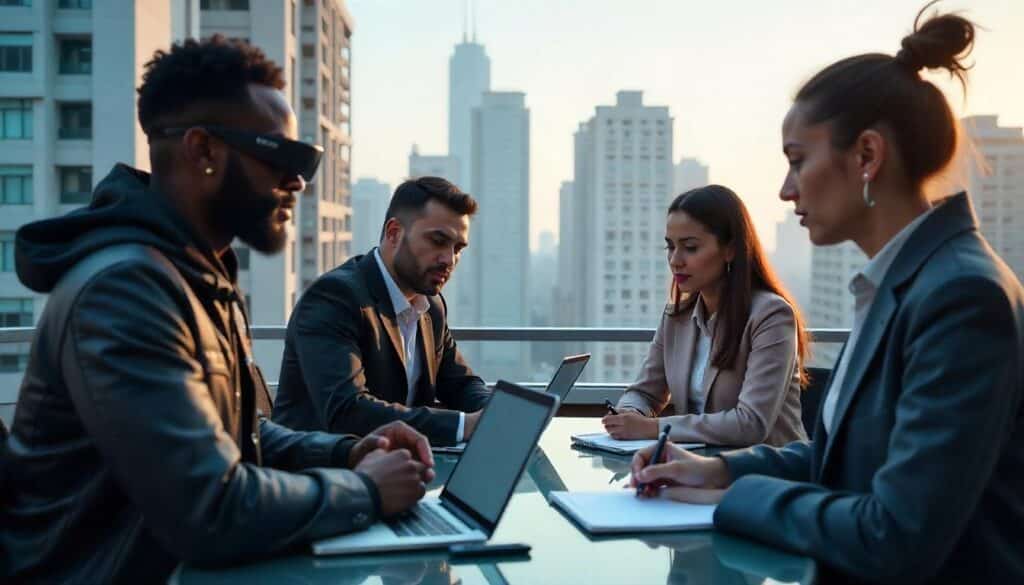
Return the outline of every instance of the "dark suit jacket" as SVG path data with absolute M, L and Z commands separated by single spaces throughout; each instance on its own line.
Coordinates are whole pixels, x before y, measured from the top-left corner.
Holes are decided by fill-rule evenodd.
M 1024 292 L 1019 281 L 980 236 L 967 196 L 962 193 L 944 202 L 910 236 L 880 286 L 852 355 L 836 409 L 832 433 L 826 436 L 819 411 L 813 442 L 796 442 L 782 448 L 758 447 L 723 455 L 735 480 L 715 513 L 715 526 L 821 559 L 826 571 L 838 571 L 850 579 L 891 583 L 1024 583 Z
M 491 395 L 484 382 L 466 365 L 446 324 L 446 308 L 442 296 L 429 297 L 429 310 L 420 318 L 418 347 L 421 372 L 412 407 L 405 406 L 408 386 L 400 332 L 385 282 L 372 252 L 354 258 L 322 276 L 303 294 L 289 321 L 277 395 L 273 411 L 273 421 L 297 430 L 327 430 L 363 435 L 392 420 L 402 420 L 424 433 L 435 444 L 453 444 L 456 436 L 460 411 L 471 412 L 482 409 Z

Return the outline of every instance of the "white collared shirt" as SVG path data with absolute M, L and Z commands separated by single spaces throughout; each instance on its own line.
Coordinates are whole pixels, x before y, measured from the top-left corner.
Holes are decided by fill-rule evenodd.
M 849 291 L 855 297 L 854 320 L 848 340 L 826 396 L 822 412 L 823 425 L 827 433 L 831 433 L 837 404 L 849 363 L 860 335 L 863 324 L 876 296 L 877 291 L 890 267 L 904 245 L 916 229 L 930 214 L 931 209 L 916 218 L 887 242 L 875 257 L 865 264 L 862 270 L 853 275 L 849 284 Z
M 408 383 L 406 405 L 412 406 L 415 395 L 415 389 L 422 372 L 422 365 L 419 360 L 418 349 L 418 334 L 420 317 L 429 310 L 429 302 L 425 296 L 420 294 L 415 295 L 410 303 L 396 283 L 382 260 L 379 248 L 375 248 L 374 256 L 385 283 L 396 317 L 405 355 L 405 367 Z M 460 416 L 456 439 L 458 443 L 463 440 L 464 420 L 464 413 L 460 412 Z
M 713 314 L 709 317 L 705 318 L 705 307 L 702 299 L 698 297 L 691 317 L 698 331 L 698 335 L 693 357 L 689 381 L 688 401 L 690 413 L 702 414 L 704 410 L 706 397 L 704 393 L 703 384 L 704 377 L 710 358 L 711 349 L 713 345 L 714 327 L 717 314 Z

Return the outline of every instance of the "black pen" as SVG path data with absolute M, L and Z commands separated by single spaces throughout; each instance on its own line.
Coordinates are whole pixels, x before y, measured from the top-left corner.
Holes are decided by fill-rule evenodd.
M 609 400 L 605 399 L 604 404 L 609 412 L 609 413 L 613 415 L 617 415 L 619 414 L 612 403 Z
M 663 428 L 650 461 L 648 462 L 647 466 L 657 464 L 660 458 L 666 444 L 671 426 L 667 423 Z M 644 483 L 638 483 L 636 489 L 637 496 L 641 496 L 646 485 Z

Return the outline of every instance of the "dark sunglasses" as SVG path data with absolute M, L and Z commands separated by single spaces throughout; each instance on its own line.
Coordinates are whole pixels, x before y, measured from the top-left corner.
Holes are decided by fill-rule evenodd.
M 289 174 L 301 176 L 305 181 L 311 181 L 315 175 L 324 151 L 320 146 L 276 136 L 213 125 L 196 125 L 222 140 L 225 143 L 242 152 Z M 157 131 L 165 136 L 184 135 L 189 128 L 167 128 Z

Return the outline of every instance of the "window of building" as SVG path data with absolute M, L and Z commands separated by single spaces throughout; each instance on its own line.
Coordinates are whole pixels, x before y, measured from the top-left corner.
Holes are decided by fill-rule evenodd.
M 2 33 L 0 37 L 0 72 L 8 72 L 23 73 L 32 71 L 32 33 Z
M 0 232 L 0 272 L 14 272 L 14 232 Z
M 241 11 L 242 10 L 249 10 L 249 0 L 200 0 L 200 6 L 201 10 Z
M 28 354 L 22 353 L 17 354 L 0 354 L 0 372 L 7 373 L 12 373 L 21 372 L 26 369 L 28 361 Z
M 64 103 L 59 105 L 59 122 L 58 137 L 62 139 L 90 139 L 92 136 L 92 114 L 91 103 Z
M 58 168 L 60 187 L 60 203 L 65 204 L 86 204 L 90 202 L 92 187 L 92 168 L 88 166 L 63 166 Z
M 58 8 L 63 9 L 91 9 L 93 4 L 92 0 L 59 0 L 58 4 Z
M 0 298 L 0 327 L 28 327 L 33 325 L 33 300 L 30 298 Z
M 27 6 L 25 7 L 31 6 L 31 0 L 0 0 L 0 6 Z
M 92 66 L 92 48 L 90 39 L 62 39 L 60 43 L 59 56 L 60 60 L 59 67 L 60 74 L 91 74 Z
M 11 205 L 24 205 L 33 203 L 33 194 L 32 167 L 28 165 L 0 165 L 0 204 Z

